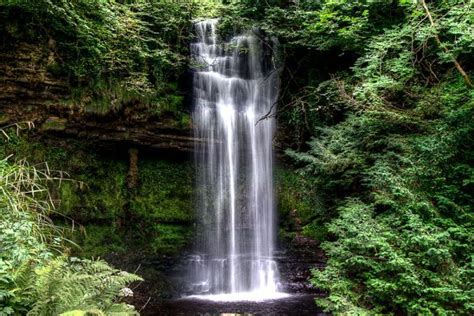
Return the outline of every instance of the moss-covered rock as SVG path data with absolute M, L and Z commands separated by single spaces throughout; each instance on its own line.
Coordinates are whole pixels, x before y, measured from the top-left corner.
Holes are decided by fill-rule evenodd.
M 178 163 L 172 163 L 165 161 L 158 161 L 144 160 L 139 163 L 139 177 L 140 185 L 136 193 L 132 196 L 130 207 L 130 211 L 133 216 L 147 217 L 151 220 L 163 223 L 190 223 L 193 219 L 193 215 L 190 196 L 192 198 L 192 170 L 188 164 Z
M 61 131 L 65 129 L 67 123 L 67 119 L 54 116 L 47 118 L 43 124 L 41 126 L 41 130 L 44 131 Z
M 289 166 L 282 165 L 277 168 L 275 178 L 275 184 L 278 201 L 278 213 L 280 221 L 279 237 L 283 240 L 292 240 L 299 232 L 305 236 L 319 240 L 326 233 L 326 229 L 322 226 L 315 224 L 315 210 L 323 208 L 321 204 L 317 199 L 317 195 L 309 189 L 311 186 L 306 178 Z
M 12 131 L 9 141 L 0 145 L 0 158 L 13 154 L 13 159 L 26 159 L 32 163 L 47 162 L 50 170 L 62 170 L 68 173 L 58 186 L 51 188 L 54 199 L 58 201 L 57 214 L 51 214 L 59 224 L 66 220 L 72 220 L 78 228 L 70 237 L 82 248 L 72 250 L 86 256 L 103 256 L 109 252 L 141 251 L 155 254 L 175 254 L 189 243 L 194 217 L 191 201 L 193 196 L 193 175 L 192 164 L 185 160 L 175 161 L 154 159 L 153 155 L 139 155 L 138 164 L 138 185 L 132 189 L 127 186 L 129 168 L 127 152 L 109 148 L 99 149 L 84 142 L 69 140 L 59 140 L 46 144 L 23 134 L 19 137 Z
M 10 121 L 10 117 L 8 115 L 1 113 L 0 114 L 0 125 L 2 125 L 8 123 Z

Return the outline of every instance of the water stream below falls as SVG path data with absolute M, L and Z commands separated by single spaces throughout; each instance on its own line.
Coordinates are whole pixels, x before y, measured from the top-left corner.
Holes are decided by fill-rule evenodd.
M 278 90 L 278 74 L 272 53 L 275 41 L 261 41 L 257 32 L 236 36 L 225 42 L 219 41 L 216 32 L 217 20 L 211 19 L 195 23 L 196 41 L 190 45 L 194 64 L 193 83 L 195 138 L 202 140 L 196 143 L 197 185 L 197 212 L 200 216 L 196 253 L 191 260 L 192 293 L 214 300 L 229 301 L 274 299 L 285 295 L 278 292 L 279 279 L 278 268 L 274 259 L 276 225 L 273 180 L 273 148 L 272 143 L 275 127 L 274 119 L 258 120 L 268 113 L 277 100 Z

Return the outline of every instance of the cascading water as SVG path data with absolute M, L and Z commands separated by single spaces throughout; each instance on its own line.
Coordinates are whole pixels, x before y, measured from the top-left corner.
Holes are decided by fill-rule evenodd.
M 275 43 L 264 43 L 253 34 L 235 36 L 228 43 L 219 44 L 216 34 L 216 19 L 195 22 L 197 41 L 191 45 L 191 51 L 196 64 L 194 74 L 194 111 L 195 137 L 200 140 L 195 147 L 198 173 L 198 213 L 201 217 L 199 232 L 198 255 L 193 256 L 191 276 L 195 293 L 211 295 L 215 298 L 257 299 L 278 297 L 278 271 L 273 256 L 275 245 L 275 206 L 273 188 L 273 151 L 272 142 L 275 126 L 274 119 L 258 120 L 268 112 L 276 101 L 278 92 L 278 73 L 272 60 L 272 47 Z

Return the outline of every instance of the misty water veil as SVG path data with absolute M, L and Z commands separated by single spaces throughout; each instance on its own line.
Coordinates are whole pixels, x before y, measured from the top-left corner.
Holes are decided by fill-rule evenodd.
M 262 41 L 256 31 L 234 37 L 227 41 L 220 41 L 216 33 L 217 19 L 212 19 L 195 23 L 196 41 L 190 45 L 195 64 L 193 84 L 194 108 L 193 118 L 195 123 L 197 179 L 197 212 L 199 217 L 198 240 L 190 268 L 193 290 L 195 294 L 233 295 L 237 298 L 245 298 L 246 293 L 255 299 L 278 294 L 278 268 L 273 258 L 276 236 L 275 202 L 273 188 L 273 150 L 272 141 L 275 129 L 274 118 L 259 120 L 269 112 L 277 99 L 279 83 L 273 53 L 277 41 Z

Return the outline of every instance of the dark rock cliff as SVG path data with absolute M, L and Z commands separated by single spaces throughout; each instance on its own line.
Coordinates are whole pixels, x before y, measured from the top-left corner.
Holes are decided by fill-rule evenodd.
M 55 75 L 53 70 L 58 58 L 54 51 L 55 41 L 51 40 L 47 43 L 28 43 L 22 42 L 14 44 L 8 43 L 0 44 L 0 126 L 28 121 L 34 123 L 40 135 L 78 138 L 92 142 L 105 143 L 117 143 L 134 146 L 143 146 L 154 149 L 164 149 L 182 152 L 190 152 L 193 148 L 192 128 L 188 113 L 170 113 L 150 114 L 146 106 L 137 101 L 111 106 L 110 110 L 100 113 L 88 110 L 86 106 L 73 98 L 68 78 Z

